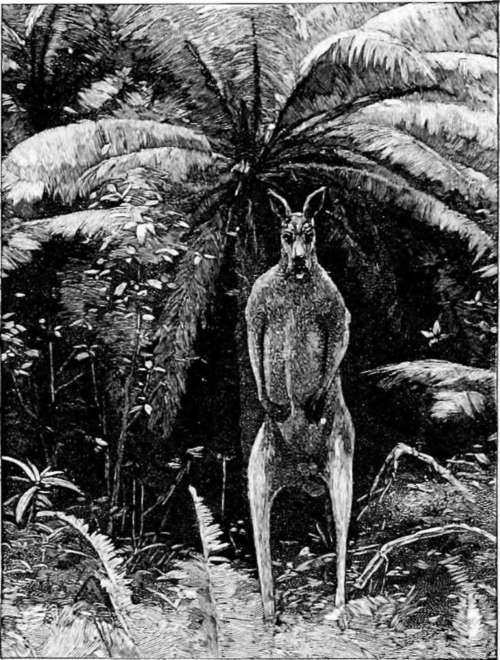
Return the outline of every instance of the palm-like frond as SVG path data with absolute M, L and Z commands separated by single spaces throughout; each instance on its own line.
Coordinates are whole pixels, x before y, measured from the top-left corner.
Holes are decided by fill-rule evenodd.
M 495 409 L 495 375 L 493 371 L 463 365 L 442 360 L 419 360 L 384 366 L 364 372 L 368 377 L 376 377 L 378 386 L 387 391 L 406 386 L 421 386 L 432 395 L 431 417 L 438 421 L 459 421 L 466 418 L 475 419 L 492 414 Z
M 461 596 L 456 607 L 456 614 L 453 621 L 452 630 L 450 634 L 450 646 L 453 653 L 454 657 L 463 657 L 480 659 L 485 657 L 485 647 L 488 641 L 489 636 L 486 630 L 481 612 L 477 602 L 476 593 L 472 592 Z
M 308 136 L 310 144 L 304 149 L 303 144 L 308 141 L 306 135 L 292 148 L 282 151 L 280 161 L 285 162 L 290 159 L 301 160 L 306 153 L 323 150 L 331 159 L 339 149 L 347 149 L 363 155 L 384 166 L 401 174 L 412 183 L 424 188 L 434 188 L 435 196 L 447 198 L 452 194 L 459 197 L 456 201 L 452 198 L 449 204 L 456 203 L 461 209 L 465 205 L 472 210 L 496 206 L 497 196 L 496 186 L 482 174 L 469 168 L 465 170 L 442 156 L 432 147 L 408 133 L 388 127 L 378 125 L 356 117 L 356 119 L 331 122 Z
M 495 113 L 485 111 L 474 111 L 459 104 L 423 100 L 416 98 L 411 100 L 390 100 L 381 102 L 355 112 L 349 119 L 358 123 L 371 123 L 381 126 L 398 129 L 420 140 L 450 160 L 482 172 L 494 180 L 497 172 L 497 130 Z M 324 129 L 317 132 L 322 135 Z
M 384 389 L 389 389 L 407 383 L 413 383 L 446 389 L 468 387 L 472 389 L 486 389 L 494 387 L 495 377 L 493 371 L 440 360 L 430 359 L 428 360 L 419 360 L 384 366 L 364 372 L 367 375 L 380 377 L 378 385 Z
M 496 10 L 493 6 L 479 5 L 477 12 L 458 4 L 436 4 L 426 3 L 417 5 L 408 4 L 381 12 L 355 28 L 328 36 L 314 48 L 303 61 L 300 74 L 279 119 L 276 135 L 284 128 L 322 111 L 329 112 L 342 103 L 351 102 L 376 93 L 385 93 L 385 98 L 418 88 L 423 89 L 444 85 L 446 77 L 441 66 L 449 66 L 449 60 L 427 57 L 426 53 L 449 51 L 495 55 Z M 456 66 L 456 83 L 461 72 Z
M 90 112 L 99 110 L 105 105 L 117 97 L 122 91 L 126 83 L 130 81 L 130 67 L 123 67 L 123 68 L 105 76 L 101 80 L 93 81 L 88 87 L 81 89 L 78 93 L 78 109 L 84 112 Z
M 208 561 L 211 555 L 217 553 L 229 545 L 221 540 L 223 533 L 219 525 L 215 523 L 213 516 L 210 510 L 204 503 L 202 498 L 198 496 L 196 489 L 189 485 L 189 490 L 194 504 L 199 530 L 200 539 L 202 544 L 204 560 Z
M 46 629 L 47 639 L 39 651 L 39 657 L 61 658 L 68 657 L 83 658 L 92 657 L 105 651 L 96 626 L 91 617 L 79 615 L 78 610 L 75 606 L 64 606 L 51 623 L 43 623 Z
M 260 657 L 269 657 L 271 646 L 271 637 L 263 622 L 260 596 L 253 582 L 221 560 L 216 554 L 228 544 L 221 543 L 222 532 L 209 510 L 194 488 L 190 486 L 189 490 L 194 503 L 203 551 L 203 556 L 178 565 L 182 572 L 184 584 L 197 590 L 200 607 L 203 617 L 210 652 L 217 657 L 233 657 L 237 658 Z M 245 595 L 245 610 L 238 610 L 235 605 Z
M 93 549 L 99 559 L 102 571 L 101 584 L 108 594 L 116 616 L 125 632 L 130 637 L 129 627 L 127 621 L 127 611 L 132 603 L 129 582 L 125 577 L 123 557 L 108 537 L 98 532 L 90 532 L 88 525 L 81 520 L 71 515 L 60 512 L 56 512 L 56 517 L 77 531 Z
M 495 56 L 475 53 L 466 53 L 461 52 L 433 52 L 425 54 L 427 60 L 432 64 L 438 79 L 440 88 L 457 101 L 465 104 L 472 109 L 477 110 L 496 111 L 497 105 L 497 84 L 498 62 Z
M 357 191 L 364 191 L 379 203 L 397 208 L 406 210 L 415 221 L 419 221 L 448 233 L 454 234 L 467 243 L 469 250 L 476 261 L 485 254 L 494 252 L 494 241 L 477 223 L 466 216 L 451 209 L 431 195 L 417 190 L 408 184 L 404 185 L 391 181 L 383 176 L 366 171 L 340 166 L 330 167 L 317 163 L 303 164 L 298 163 L 289 165 L 284 165 L 282 169 L 294 172 L 299 176 L 309 176 L 316 181 L 319 177 L 323 181 L 329 181 L 348 190 Z
M 434 401 L 431 410 L 431 417 L 436 420 L 441 421 L 452 420 L 454 419 L 459 420 L 468 417 L 472 419 L 477 419 L 485 412 L 488 402 L 486 396 L 479 392 L 473 390 L 461 391 L 457 392 L 452 390 L 442 390 L 434 394 Z
M 397 6 L 369 20 L 364 27 L 372 29 L 383 30 L 402 43 L 422 51 L 457 51 L 495 55 L 497 49 L 496 32 L 497 8 L 491 3 L 470 4 L 421 3 Z
M 272 121 L 273 111 L 280 105 L 276 96 L 285 96 L 293 83 L 291 37 L 295 20 L 285 8 L 270 6 L 175 6 L 143 6 L 134 9 L 126 8 L 119 9 L 114 19 L 120 26 L 120 37 L 132 47 L 141 45 L 145 37 L 148 41 L 153 71 L 160 75 L 172 77 L 179 84 L 169 91 L 177 102 L 183 117 L 212 135 L 226 134 L 226 138 L 244 127 L 238 124 L 240 110 L 243 106 L 246 112 L 261 116 L 263 124 Z M 258 63 L 258 92 L 255 79 L 256 63 Z M 245 129 L 252 129 L 248 123 Z
M 216 215 L 215 220 L 205 222 L 196 230 L 188 248 L 178 265 L 171 293 L 161 316 L 159 328 L 156 333 L 155 361 L 157 366 L 165 370 L 152 382 L 153 412 L 150 419 L 153 423 L 162 420 L 165 435 L 170 433 L 185 387 L 186 378 L 191 361 L 194 357 L 193 348 L 199 326 L 203 323 L 218 275 L 223 255 L 226 238 L 225 231 L 225 209 L 216 208 L 214 201 L 206 206 Z
M 136 153 L 139 162 L 143 157 L 147 163 L 147 150 L 165 147 L 194 150 L 203 154 L 203 164 L 211 151 L 207 139 L 188 128 L 149 121 L 104 119 L 96 122 L 88 121 L 47 130 L 27 139 L 12 150 L 3 163 L 3 187 L 8 199 L 15 204 L 21 201 L 33 202 L 42 199 L 44 194 L 59 198 L 68 205 L 80 195 L 80 179 L 92 168 L 108 160 Z M 156 156 L 150 158 L 155 161 Z
M 42 248 L 43 244 L 52 239 L 58 237 L 70 240 L 79 237 L 86 239 L 95 239 L 100 237 L 117 235 L 124 226 L 136 218 L 140 211 L 129 206 L 123 206 L 110 209 L 91 209 L 34 221 L 28 221 L 8 232 L 3 237 L 5 243 L 2 247 L 2 275 L 4 276 L 31 261 L 33 252 Z
M 67 5 L 61 6 L 49 5 L 19 5 L 6 7 L 2 14 L 2 19 L 6 26 L 3 31 L 8 38 L 7 53 L 18 65 L 14 75 L 8 75 L 3 79 L 4 86 L 28 112 L 32 125 L 39 129 L 58 124 L 65 105 L 71 104 L 82 85 L 87 85 L 96 77 L 102 77 L 112 61 L 113 49 L 113 37 L 107 8 L 101 5 Z
M 216 166 L 215 158 L 211 153 L 192 149 L 172 147 L 158 147 L 135 152 L 130 154 L 109 158 L 105 161 L 87 170 L 80 178 L 77 184 L 78 190 L 78 196 L 84 197 L 97 187 L 108 180 L 125 176 L 130 169 L 141 167 L 147 167 L 168 173 L 171 182 L 182 182 L 196 177 L 199 181 L 203 176 L 204 170 L 208 169 L 211 165 Z

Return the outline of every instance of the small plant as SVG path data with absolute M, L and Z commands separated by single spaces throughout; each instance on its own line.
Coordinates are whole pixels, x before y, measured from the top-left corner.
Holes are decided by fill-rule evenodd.
M 203 632 L 210 657 L 270 657 L 272 638 L 271 632 L 264 624 L 260 597 L 254 581 L 246 575 L 230 566 L 227 559 L 218 553 L 229 545 L 221 540 L 222 532 L 209 509 L 198 495 L 195 489 L 190 486 L 189 491 L 193 500 L 202 548 L 202 554 L 193 553 L 190 560 L 177 563 L 177 570 L 171 572 L 171 577 L 177 578 L 187 594 L 195 594 L 198 602 L 197 614 L 201 616 Z
M 12 504 L 17 500 L 15 511 L 16 523 L 29 522 L 34 519 L 38 511 L 51 509 L 52 502 L 49 496 L 53 488 L 63 488 L 83 495 L 82 491 L 74 484 L 65 477 L 63 471 L 53 470 L 48 466 L 40 472 L 38 468 L 28 460 L 26 462 L 4 455 L 1 459 L 18 466 L 26 476 L 15 476 L 11 479 L 28 484 L 28 488 L 24 492 L 18 493 L 5 502 L 4 507 Z
M 439 320 L 436 320 L 433 325 L 431 329 L 427 330 L 420 330 L 421 333 L 428 341 L 429 348 L 435 344 L 448 338 L 450 336 L 447 334 L 442 332 L 442 329 Z

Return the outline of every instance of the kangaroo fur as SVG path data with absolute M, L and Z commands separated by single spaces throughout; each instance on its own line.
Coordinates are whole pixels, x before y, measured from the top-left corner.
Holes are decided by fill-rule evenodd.
M 313 496 L 321 495 L 326 488 L 330 499 L 336 533 L 336 562 L 337 580 L 335 604 L 339 609 L 345 604 L 345 576 L 347 536 L 352 505 L 352 464 L 354 445 L 354 428 L 343 396 L 339 368 L 348 346 L 350 316 L 340 292 L 317 260 L 315 248 L 314 218 L 324 203 L 325 189 L 321 188 L 308 197 L 301 213 L 292 213 L 285 199 L 270 191 L 271 209 L 281 220 L 281 257 L 279 262 L 256 280 L 247 303 L 246 316 L 249 355 L 260 401 L 265 411 L 265 418 L 252 447 L 248 468 L 248 490 L 264 616 L 268 620 L 274 619 L 275 612 L 271 557 L 270 516 L 273 499 L 282 488 L 302 489 Z

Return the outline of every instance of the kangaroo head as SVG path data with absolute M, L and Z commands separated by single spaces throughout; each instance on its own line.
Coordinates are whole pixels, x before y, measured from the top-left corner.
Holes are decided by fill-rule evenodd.
M 281 220 L 281 257 L 285 270 L 285 274 L 299 281 L 306 279 L 316 261 L 314 218 L 323 206 L 326 188 L 322 187 L 308 196 L 301 212 L 292 213 L 290 207 L 285 199 L 273 191 L 269 191 L 271 208 L 273 212 Z

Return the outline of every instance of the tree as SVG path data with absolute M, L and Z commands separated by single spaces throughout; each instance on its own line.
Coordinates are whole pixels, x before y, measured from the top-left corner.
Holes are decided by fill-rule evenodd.
M 399 346 L 422 330 L 401 289 L 401 273 L 427 252 L 435 261 L 429 281 L 453 302 L 451 306 L 430 305 L 425 315 L 438 313 L 461 327 L 466 325 L 459 304 L 479 280 L 470 262 L 487 269 L 494 251 L 496 151 L 495 118 L 492 103 L 496 74 L 496 9 L 493 4 L 346 5 L 234 7 L 120 6 L 111 17 L 121 44 L 138 58 L 147 56 L 154 95 L 163 96 L 171 125 L 136 121 L 84 123 L 41 133 L 14 148 L 3 163 L 6 194 L 18 215 L 29 213 L 23 205 L 58 197 L 67 205 L 121 207 L 125 201 L 128 217 L 121 230 L 106 237 L 104 248 L 140 265 L 162 262 L 169 287 L 149 340 L 155 366 L 144 394 L 150 424 L 170 436 L 195 355 L 195 343 L 222 275 L 231 270 L 238 293 L 238 336 L 242 399 L 247 399 L 252 386 L 245 353 L 241 311 L 254 278 L 277 257 L 276 230 L 267 203 L 267 188 L 275 188 L 297 206 L 313 186 L 328 185 L 330 195 L 319 227 L 324 239 L 323 262 L 337 277 L 355 314 L 367 298 L 387 325 L 377 335 L 368 322 L 353 370 L 359 381 L 360 364 L 371 366 L 383 343 L 389 357 L 392 337 L 399 336 Z M 154 214 L 144 202 L 131 199 L 139 188 L 121 186 L 131 168 L 161 170 L 169 190 Z M 16 221 L 12 230 L 17 263 L 33 250 L 33 226 Z M 45 224 L 51 237 L 85 231 L 81 220 L 71 215 Z M 187 226 L 180 242 L 169 234 L 179 212 Z M 245 433 L 253 440 L 257 409 L 245 417 Z M 165 267 L 160 250 L 181 251 Z M 464 329 L 459 351 L 470 357 L 471 349 Z M 109 235 L 108 216 L 93 215 Z M 476 360 L 487 362 L 489 343 Z M 347 275 L 334 260 L 340 253 Z M 356 286 L 349 288 L 349 277 L 357 278 Z M 413 354 L 419 349 L 415 339 L 411 338 Z M 100 193 L 110 184 L 109 198 Z

